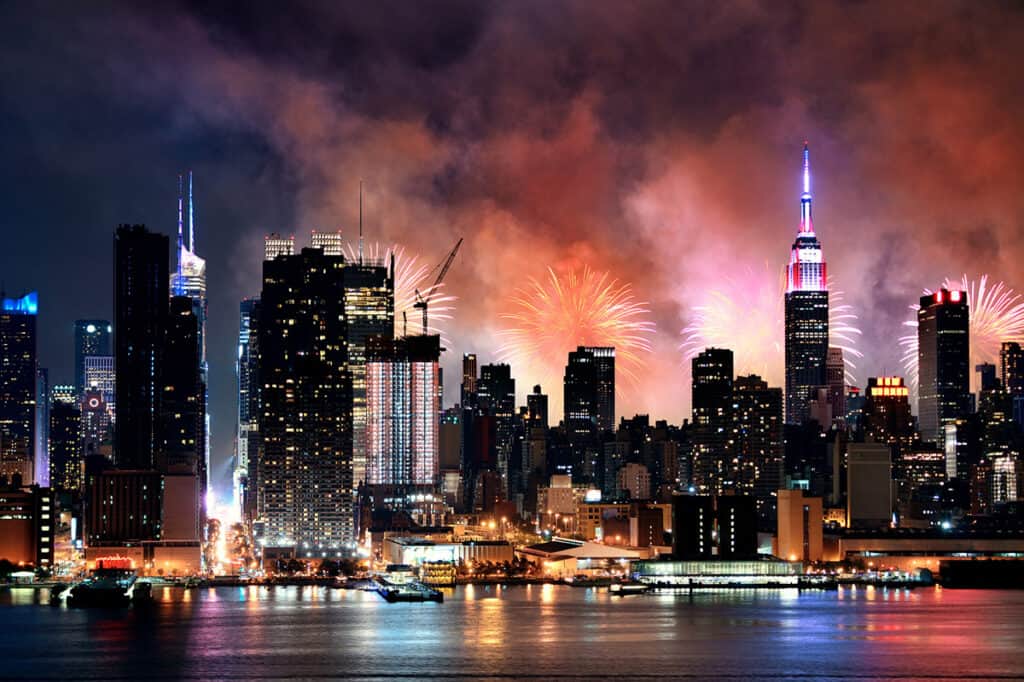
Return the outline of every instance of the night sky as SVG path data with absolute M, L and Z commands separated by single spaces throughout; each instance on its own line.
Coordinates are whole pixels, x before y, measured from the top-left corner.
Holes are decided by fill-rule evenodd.
M 919 292 L 949 277 L 989 275 L 1024 289 L 1024 87 L 1024 14 L 1019 3 L 1001 2 L 559 2 L 236 3 L 211 6 L 9 2 L 0 4 L 0 129 L 3 248 L 0 273 L 9 295 L 36 288 L 40 293 L 40 361 L 55 382 L 72 382 L 72 320 L 112 316 L 112 236 L 116 224 L 141 222 L 172 235 L 176 219 L 176 173 L 194 170 L 198 253 L 208 259 L 214 474 L 224 476 L 234 432 L 234 362 L 238 300 L 258 292 L 263 236 L 271 230 L 296 235 L 302 245 L 312 227 L 356 234 L 358 182 L 365 180 L 367 240 L 402 244 L 433 266 L 461 235 L 467 240 L 448 277 L 447 291 L 459 297 L 445 366 L 451 403 L 462 351 L 493 361 L 507 300 L 528 278 L 589 265 L 630 284 L 658 327 L 639 387 L 620 395 L 619 414 L 641 411 L 678 422 L 689 415 L 689 382 L 679 353 L 680 331 L 711 290 L 774 286 L 797 228 L 800 150 L 805 137 L 812 146 L 816 226 L 832 276 L 861 320 L 859 377 L 901 370 L 896 339 Z M 514 368 L 521 395 L 534 380 Z

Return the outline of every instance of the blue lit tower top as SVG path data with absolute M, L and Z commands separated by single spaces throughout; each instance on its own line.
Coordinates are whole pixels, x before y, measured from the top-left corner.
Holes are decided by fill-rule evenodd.
M 809 146 L 805 140 L 803 151 L 801 210 L 799 230 L 791 252 L 791 259 L 787 269 L 787 293 L 798 291 L 827 291 L 827 279 L 826 264 L 823 258 L 821 246 L 814 231 L 812 220 L 812 199 L 810 177 Z

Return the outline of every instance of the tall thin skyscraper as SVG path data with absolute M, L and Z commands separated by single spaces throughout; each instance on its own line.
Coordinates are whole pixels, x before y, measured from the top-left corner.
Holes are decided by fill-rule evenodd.
M 543 393 L 540 385 L 535 385 L 532 392 L 527 397 L 527 412 L 528 426 L 531 428 L 539 428 L 547 430 L 549 425 L 548 410 L 548 396 Z
M 829 340 L 829 310 L 826 263 L 812 223 L 812 202 L 808 146 L 805 142 L 803 153 L 803 191 L 801 195 L 801 217 L 798 233 L 791 251 L 791 259 L 786 271 L 785 316 L 785 377 L 786 423 L 801 424 L 807 418 L 808 410 L 807 402 L 814 391 L 827 385 L 826 369 Z
M 152 469 L 160 457 L 162 446 L 159 430 L 160 401 L 163 376 L 163 348 L 167 331 L 169 298 L 168 237 L 150 232 L 142 225 L 123 225 L 117 228 L 115 239 L 115 357 L 117 418 L 115 424 L 115 462 L 121 469 Z
M 707 348 L 691 360 L 692 392 L 692 402 L 694 481 L 702 492 L 717 492 L 734 486 L 733 473 L 728 465 L 732 458 L 732 429 L 734 418 L 733 389 L 733 353 L 730 349 Z
M 379 336 L 392 340 L 394 335 L 394 256 L 389 263 L 381 260 L 364 259 L 361 263 L 347 262 L 344 271 L 345 299 L 345 312 L 347 323 L 347 335 L 348 361 L 352 382 L 353 457 L 353 481 L 357 484 L 365 480 L 367 463 L 366 456 L 366 349 L 368 338 Z M 329 241 L 324 251 L 325 255 L 340 255 L 340 233 L 338 233 L 338 254 L 333 254 L 333 247 Z M 330 236 L 330 233 L 315 233 L 314 235 Z
M 415 335 L 392 341 L 386 334 L 368 339 L 366 370 L 366 445 L 367 463 L 366 482 L 371 485 L 432 487 L 438 482 L 439 434 L 439 377 L 440 337 L 436 335 Z
M 259 406 L 259 392 L 257 368 L 257 345 L 254 341 L 255 323 L 259 302 L 259 298 L 246 298 L 240 302 L 240 318 L 236 368 L 237 394 L 237 411 L 234 486 L 236 501 L 247 518 L 253 511 L 251 489 L 254 478 L 250 476 L 250 459 L 256 459 Z
M 968 414 L 971 410 L 970 375 L 969 303 L 966 292 L 940 289 L 933 294 L 921 297 L 918 314 L 919 422 L 923 438 L 940 445 L 945 442 L 945 426 Z
M 209 469 L 210 415 L 205 406 L 208 402 L 209 377 L 206 344 L 206 333 L 208 313 L 206 261 L 197 255 L 195 216 L 193 197 L 193 178 L 190 170 L 187 175 L 187 199 L 185 194 L 184 177 L 178 174 L 178 200 L 177 267 L 170 280 L 170 293 L 176 297 L 184 297 L 191 301 L 192 311 L 197 326 L 198 368 L 202 399 L 200 431 L 196 435 L 198 442 L 197 448 L 199 473 L 202 491 L 205 496 L 207 473 Z M 187 239 L 185 229 L 185 217 L 183 210 L 187 205 Z M 185 311 L 178 311 L 179 316 Z
M 75 387 L 79 398 L 88 387 L 85 381 L 85 372 L 86 358 L 93 356 L 111 356 L 111 345 L 112 325 L 108 320 L 92 319 L 90 320 L 78 320 L 74 323 L 75 365 Z
M 36 431 L 37 355 L 36 331 L 37 327 L 38 297 L 35 291 L 18 298 L 1 298 L 0 303 L 0 373 L 0 475 L 9 478 L 17 473 L 25 484 L 32 483 L 34 475 L 34 456 Z
M 475 403 L 477 388 L 478 375 L 477 370 L 477 358 L 476 354 L 464 354 L 462 363 L 463 371 L 460 400 L 462 407 L 472 407 Z
M 164 377 L 161 402 L 163 453 L 166 458 L 160 469 L 175 465 L 184 465 L 195 469 L 204 488 L 206 469 L 204 430 L 205 420 L 205 394 L 199 363 L 200 354 L 199 324 L 190 296 L 175 296 L 170 299 L 170 310 L 164 354 Z
M 344 257 L 325 255 L 321 249 L 304 249 L 295 256 L 280 255 L 263 263 L 263 284 L 258 321 L 260 396 L 258 488 L 258 513 L 265 523 L 265 545 L 296 547 L 303 557 L 339 554 L 352 547 L 355 540 L 352 446 L 352 399 L 346 337 Z
M 50 413 L 51 394 L 50 390 L 49 373 L 47 368 L 37 367 L 36 376 L 34 466 L 34 483 L 43 487 L 50 487 L 49 447 Z

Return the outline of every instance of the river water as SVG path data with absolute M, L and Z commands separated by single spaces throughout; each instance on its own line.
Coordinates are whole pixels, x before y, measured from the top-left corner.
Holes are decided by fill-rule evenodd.
M 314 587 L 155 589 L 157 604 L 149 610 L 78 610 L 45 606 L 47 592 L 15 589 L 0 592 L 0 677 L 23 679 L 396 679 L 728 679 L 1014 678 L 1024 676 L 1024 592 L 927 589 L 913 590 L 842 589 L 837 592 L 770 591 L 612 597 L 606 590 L 551 586 L 459 587 L 441 604 L 389 604 L 373 593 Z

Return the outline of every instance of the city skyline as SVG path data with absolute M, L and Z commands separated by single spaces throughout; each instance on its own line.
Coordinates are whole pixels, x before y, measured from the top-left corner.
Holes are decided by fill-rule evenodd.
M 48 28 L 56 38 L 26 75 L 68 70 L 96 88 L 62 85 L 57 94 L 68 103 L 110 102 L 112 122 L 95 130 L 97 146 L 60 175 L 11 135 L 19 189 L 3 219 L 13 241 L 4 268 L 7 291 L 40 290 L 40 364 L 51 369 L 51 383 L 71 382 L 71 323 L 81 318 L 111 318 L 112 232 L 119 222 L 140 222 L 175 237 L 174 177 L 183 167 L 195 170 L 197 252 L 208 261 L 213 477 L 224 487 L 232 445 L 238 300 L 257 294 L 264 234 L 294 234 L 305 244 L 310 230 L 342 229 L 347 242 L 356 239 L 359 180 L 365 181 L 365 232 L 370 241 L 400 243 L 432 267 L 460 234 L 467 240 L 445 286 L 459 297 L 451 327 L 457 340 L 441 358 L 448 379 L 445 404 L 453 403 L 461 353 L 476 352 L 482 365 L 496 361 L 504 303 L 529 278 L 589 266 L 631 285 L 637 300 L 647 302 L 657 328 L 638 391 L 621 390 L 619 416 L 641 412 L 678 423 L 690 413 L 685 364 L 675 345 L 695 303 L 709 292 L 724 259 L 774 286 L 796 223 L 793 207 L 798 144 L 808 137 L 815 151 L 819 222 L 832 273 L 861 319 L 859 378 L 899 372 L 901 351 L 893 341 L 922 288 L 936 288 L 948 277 L 992 275 L 1012 286 L 1024 281 L 1014 246 L 1022 150 L 998 65 L 1015 63 L 1011 26 L 992 8 L 949 5 L 924 10 L 906 7 L 883 28 L 869 28 L 869 11 L 838 17 L 831 5 L 778 9 L 778 16 L 724 9 L 715 43 L 702 43 L 686 7 L 668 13 L 692 41 L 675 56 L 635 43 L 629 32 L 651 26 L 649 17 L 607 7 L 589 13 L 571 4 L 553 10 L 457 7 L 438 11 L 418 39 L 401 15 L 380 34 L 410 40 L 409 51 L 395 51 L 380 37 L 369 38 L 346 59 L 301 65 L 299 41 L 321 46 L 331 40 L 311 25 L 368 27 L 359 9 L 313 10 L 267 49 L 258 30 L 241 30 L 226 17 L 191 12 L 101 16 L 69 13 Z M 544 61 L 577 49 L 585 75 L 551 80 L 536 67 L 511 75 L 476 59 L 485 49 L 511 55 L 538 49 L 532 32 L 569 18 L 582 27 L 569 46 L 541 51 Z M 864 47 L 873 37 L 893 46 L 883 54 L 835 64 L 826 77 L 786 61 L 782 50 L 801 50 L 811 64 L 826 28 Z M 661 95 L 628 88 L 627 107 L 611 75 L 618 68 L 638 76 L 651 67 L 678 73 L 680 85 Z M 17 98 L 14 132 L 50 116 L 26 76 L 11 75 L 7 98 Z M 900 46 L 934 28 L 939 61 L 957 64 L 949 78 L 921 69 L 920 52 Z M 640 50 L 631 64 L 617 64 L 596 45 L 607 31 Z M 60 35 L 99 23 L 120 36 L 113 48 L 93 37 L 64 48 Z M 421 76 L 434 86 L 485 79 L 496 85 L 435 98 L 415 86 Z M 142 79 L 123 50 L 151 43 L 153 79 Z M 953 56 L 957 37 L 948 25 L 970 24 L 981 39 Z M 81 149 L 66 125 L 57 125 L 46 140 L 71 151 Z M 715 106 L 681 107 L 690 89 L 715 95 Z M 167 19 L 182 39 L 171 42 L 154 34 L 153 19 Z M 797 36 L 782 41 L 771 29 L 786 18 L 798 22 Z M 521 403 L 535 378 L 512 366 Z M 502 113 L 486 125 L 471 112 L 500 104 Z M 370 79 L 361 67 L 383 57 L 383 78 Z M 743 31 L 762 31 L 773 37 L 751 49 Z M 377 81 L 396 83 L 408 99 L 400 104 Z M 906 132 L 921 122 L 939 147 Z M 938 97 L 951 124 L 927 116 Z M 559 415 L 560 387 L 541 382 Z M 119 141 L 124 129 L 143 137 L 129 148 Z M 731 83 L 758 83 L 762 78 L 780 89 L 753 85 L 742 92 Z M 428 42 L 440 34 L 450 38 L 447 52 Z M 273 88 L 293 95 L 269 101 L 262 93 Z M 54 237 L 45 251 L 32 240 L 41 233 Z M 737 372 L 760 371 L 737 356 Z M 186 44 L 183 63 L 165 59 Z M 56 200 L 33 200 L 46 187 Z M 33 34 L 10 36 L 15 48 Z M 855 87 L 832 89 L 840 77 Z M 212 97 L 235 84 L 232 97 Z

